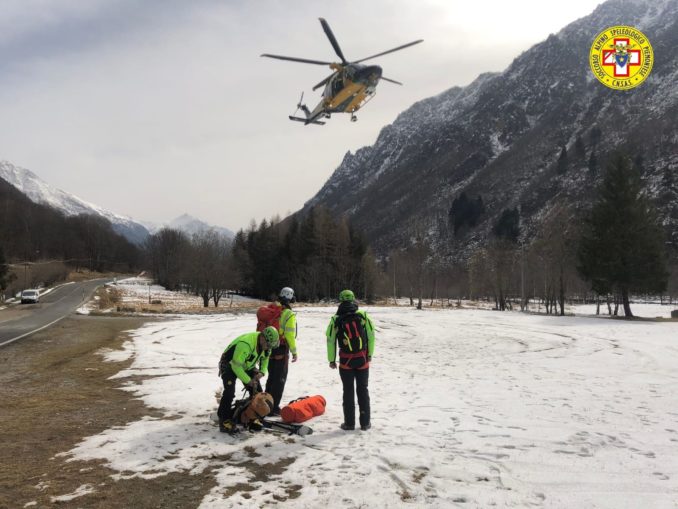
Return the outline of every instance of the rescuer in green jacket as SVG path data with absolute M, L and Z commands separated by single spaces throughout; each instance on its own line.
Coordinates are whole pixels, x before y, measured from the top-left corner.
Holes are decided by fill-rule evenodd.
M 275 327 L 266 327 L 263 331 L 243 334 L 231 342 L 222 355 L 219 364 L 219 374 L 223 381 L 224 389 L 217 412 L 219 419 L 219 431 L 231 433 L 235 431 L 236 427 L 233 421 L 233 411 L 232 404 L 235 394 L 235 383 L 238 378 L 245 386 L 251 396 L 255 388 L 261 393 L 260 379 L 267 374 L 271 350 L 279 346 L 279 335 Z M 254 422 L 250 424 L 250 429 L 261 428 L 261 423 Z
M 292 310 L 291 305 L 295 300 L 294 290 L 289 287 L 283 287 L 279 293 L 277 305 L 281 308 L 280 310 L 279 329 L 280 345 L 272 351 L 270 359 L 270 369 L 266 384 L 266 392 L 273 396 L 274 404 L 273 415 L 280 415 L 280 403 L 282 399 L 288 373 L 290 352 L 292 355 L 292 362 L 296 362 L 298 358 L 296 342 L 297 330 L 296 316 Z
M 348 430 L 355 430 L 355 404 L 354 391 L 357 395 L 359 410 L 359 421 L 361 430 L 365 431 L 371 428 L 370 401 L 368 388 L 369 370 L 369 365 L 373 355 L 375 338 L 373 323 L 365 311 L 359 310 L 352 290 L 343 290 L 339 295 L 340 304 L 335 315 L 331 319 L 326 331 L 327 343 L 327 356 L 330 368 L 337 369 L 336 354 L 338 345 L 339 355 L 339 372 L 343 387 L 343 405 L 344 421 L 341 425 L 341 429 Z

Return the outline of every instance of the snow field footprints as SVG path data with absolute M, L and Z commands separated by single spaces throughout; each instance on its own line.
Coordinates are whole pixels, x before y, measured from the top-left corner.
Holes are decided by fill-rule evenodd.
M 588 340 L 585 328 L 575 329 L 566 347 L 558 347 L 564 340 L 544 322 L 543 317 L 518 317 L 508 314 L 500 317 L 506 329 L 517 328 L 509 334 L 527 344 L 527 350 L 516 340 L 503 341 L 501 327 L 483 334 L 484 316 L 473 333 L 462 327 L 471 314 L 425 313 L 427 324 L 417 333 L 416 321 L 407 319 L 408 311 L 374 308 L 374 318 L 392 324 L 379 330 L 381 342 L 370 377 L 374 429 L 368 433 L 345 433 L 335 429 L 341 421 L 341 387 L 336 373 L 327 369 L 323 342 L 314 340 L 322 334 L 328 312 L 317 312 L 318 319 L 303 317 L 315 338 L 306 342 L 299 365 L 291 365 L 290 397 L 309 385 L 328 398 L 327 415 L 317 421 L 314 436 L 291 444 L 268 439 L 256 448 L 271 460 L 290 453 L 298 455 L 293 467 L 270 481 L 269 493 L 286 498 L 302 471 L 306 480 L 299 496 L 299 506 L 315 507 L 330 499 L 349 507 L 371 507 L 368 502 L 382 499 L 412 506 L 451 507 L 531 506 L 548 505 L 549 491 L 529 480 L 544 467 L 575 464 L 582 474 L 572 474 L 575 483 L 588 473 L 594 474 L 607 461 L 628 460 L 624 447 L 636 445 L 632 467 L 646 466 L 647 478 L 668 487 L 671 472 L 647 454 L 648 448 L 636 428 L 644 422 L 634 414 L 645 414 L 647 423 L 661 422 L 664 442 L 675 449 L 678 438 L 665 410 L 670 397 L 663 382 L 650 387 L 657 392 L 643 390 L 618 375 L 633 371 L 634 358 L 617 357 L 608 365 L 611 350 L 629 352 L 628 348 L 601 347 L 597 339 Z M 194 465 L 212 449 L 228 455 L 223 438 L 212 428 L 195 428 L 190 446 L 175 436 L 166 450 L 175 454 L 162 458 L 159 471 L 179 467 L 177 456 Z M 366 491 L 374 495 L 344 494 L 358 479 L 350 469 L 339 469 L 340 465 L 359 453 L 375 481 Z M 206 350 L 205 365 L 210 367 L 209 404 L 213 405 L 214 359 L 223 348 L 224 324 L 216 322 L 211 341 L 215 346 L 197 342 L 195 349 Z M 166 348 L 152 360 L 162 363 L 167 375 L 155 379 L 171 379 L 181 367 L 201 365 L 181 359 L 180 348 Z M 459 334 L 451 339 L 447 355 L 440 355 L 438 334 L 451 328 Z M 113 431 L 105 450 L 115 455 L 114 445 L 125 440 Z M 217 497 L 212 507 L 235 506 L 235 499 Z M 416 342 L 412 355 L 403 356 L 402 341 Z M 132 374 L 152 373 L 160 366 L 140 366 Z M 420 390 L 432 375 L 436 381 L 434 390 Z M 204 327 L 193 324 L 197 341 L 202 341 Z M 538 320 L 539 326 L 526 325 L 535 332 L 522 336 L 524 325 Z M 148 473 L 159 464 L 147 461 L 141 469 Z M 163 389 L 159 385 L 150 391 L 134 391 L 141 397 Z M 387 465 L 375 456 L 383 455 L 392 466 L 390 471 L 379 468 Z M 440 324 L 428 325 L 436 315 L 447 317 Z M 223 459 L 219 467 L 226 473 L 233 466 Z M 605 430 L 631 429 L 629 436 Z M 173 332 L 172 344 L 181 340 L 183 333 Z M 553 448 L 575 452 L 565 455 L 553 452 Z M 253 501 L 237 498 L 243 508 Z M 580 424 L 570 419 L 573 413 L 582 418 Z M 405 496 L 388 499 L 395 490 Z M 198 405 L 204 423 L 204 405 Z M 558 435 L 564 444 L 555 446 Z M 156 408 L 168 402 L 158 400 Z M 178 407 L 167 411 L 177 415 Z M 575 435 L 584 429 L 589 435 Z M 341 471 L 342 479 L 332 477 Z

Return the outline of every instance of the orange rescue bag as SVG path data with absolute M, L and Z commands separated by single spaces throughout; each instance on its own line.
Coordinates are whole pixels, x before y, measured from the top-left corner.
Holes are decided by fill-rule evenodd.
M 319 395 L 309 396 L 300 398 L 291 402 L 286 406 L 281 409 L 281 417 L 283 421 L 288 423 L 295 422 L 300 423 L 308 420 L 316 416 L 322 415 L 325 411 L 326 401 L 323 396 Z

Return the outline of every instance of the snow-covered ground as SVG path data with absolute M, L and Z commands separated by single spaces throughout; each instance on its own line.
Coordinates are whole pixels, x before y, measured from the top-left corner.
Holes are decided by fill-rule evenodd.
M 650 301 L 631 302 L 631 309 L 634 316 L 644 318 L 671 318 L 671 311 L 678 310 L 678 302 L 668 303 L 663 304 L 658 300 Z M 596 304 L 571 304 L 567 303 L 564 311 L 567 315 L 596 316 Z M 495 303 L 491 300 L 462 300 L 459 306 L 463 309 L 490 310 L 494 309 Z M 423 300 L 423 307 L 457 308 L 457 300 L 435 300 L 432 306 L 430 300 Z M 543 304 L 536 300 L 530 300 L 527 308 L 529 312 L 546 314 L 546 310 Z M 600 311 L 600 316 L 609 316 L 606 302 L 601 302 Z M 410 306 L 409 299 L 399 298 L 397 302 L 399 306 Z M 625 316 L 621 304 L 617 312 L 619 317 Z M 519 304 L 513 303 L 514 309 L 519 310 Z M 388 303 L 393 305 L 393 299 L 389 298 Z
M 121 301 L 110 304 L 130 311 L 144 313 L 148 311 L 159 313 L 185 313 L 218 312 L 228 309 L 237 308 L 254 308 L 263 302 L 247 297 L 227 294 L 222 297 L 219 304 L 219 308 L 215 308 L 211 300 L 209 308 L 204 308 L 203 301 L 201 297 L 186 292 L 170 291 L 159 285 L 153 283 L 151 278 L 137 276 L 114 281 L 106 285 L 107 289 L 116 290 Z M 95 296 L 95 300 L 90 301 L 76 311 L 80 314 L 88 314 L 95 310 L 99 312 L 113 311 L 115 309 L 101 309 Z
M 370 373 L 373 430 L 342 432 L 341 387 L 338 373 L 327 368 L 324 329 L 335 308 L 298 308 L 300 360 L 291 366 L 284 400 L 308 394 L 323 394 L 328 402 L 326 414 L 309 422 L 315 431 L 312 436 L 287 438 L 270 432 L 234 438 L 220 433 L 208 421 L 208 414 L 215 409 L 214 393 L 220 386 L 216 365 L 223 348 L 237 335 L 254 329 L 254 314 L 211 316 L 156 322 L 134 331 L 123 352 L 106 352 L 110 362 L 134 356 L 132 366 L 116 375 L 122 387 L 164 413 L 164 418 L 148 417 L 85 439 L 65 456 L 81 460 L 103 460 L 120 478 L 161 476 L 169 472 L 199 473 L 213 468 L 218 485 L 199 503 L 201 508 L 280 506 L 289 507 L 421 507 L 676 508 L 678 497 L 678 323 L 632 322 L 586 317 L 553 317 L 475 310 L 417 310 L 401 307 L 367 308 L 377 325 L 376 353 Z M 256 479 L 252 464 L 276 464 L 282 470 L 270 469 L 267 483 Z
M 122 293 L 122 303 L 142 304 L 146 303 L 150 300 L 160 300 L 161 302 L 170 304 L 180 309 L 184 309 L 188 307 L 195 306 L 202 307 L 203 301 L 201 297 L 183 292 L 170 291 L 159 285 L 153 284 L 151 279 L 143 277 L 134 277 L 116 281 L 113 286 Z M 237 295 L 224 295 L 220 303 L 223 306 L 228 306 L 231 300 L 237 305 L 243 304 L 254 305 L 260 301 L 250 298 Z
M 646 318 L 671 318 L 671 311 L 678 309 L 678 303 L 668 304 L 663 305 L 658 302 L 656 303 L 631 303 L 630 307 L 634 316 Z M 570 306 L 570 311 L 578 315 L 595 315 L 596 311 L 596 304 L 587 304 L 581 305 Z M 600 310 L 601 315 L 604 316 L 608 314 L 608 309 L 606 303 L 601 303 Z M 619 316 L 625 316 L 621 305 L 618 311 Z

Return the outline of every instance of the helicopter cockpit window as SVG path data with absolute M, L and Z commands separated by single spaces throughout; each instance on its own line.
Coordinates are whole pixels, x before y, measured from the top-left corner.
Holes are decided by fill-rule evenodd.
M 335 95 L 339 93 L 343 87 L 343 82 L 342 78 L 340 74 L 338 74 L 333 78 L 332 83 L 332 95 Z

